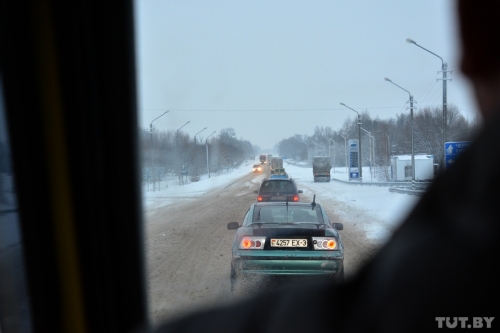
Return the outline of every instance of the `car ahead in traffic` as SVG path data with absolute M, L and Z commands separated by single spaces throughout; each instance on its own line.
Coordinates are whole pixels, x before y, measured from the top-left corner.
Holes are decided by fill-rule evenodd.
M 321 276 L 340 281 L 344 280 L 344 249 L 339 232 L 344 226 L 340 223 L 332 223 L 321 205 L 313 203 L 278 202 L 268 203 L 256 203 L 251 206 L 243 220 L 242 224 L 235 222 L 228 223 L 227 228 L 236 231 L 232 246 L 231 277 L 231 289 L 234 290 L 237 280 L 251 276 Z
M 259 164 L 254 164 L 252 170 L 255 173 L 262 172 L 262 166 Z
M 279 178 L 270 178 L 263 180 L 258 191 L 254 191 L 254 193 L 258 194 L 257 199 L 258 202 L 276 201 L 281 201 L 298 202 L 300 198 L 299 199 L 299 194 L 304 192 L 302 190 L 298 190 L 297 186 L 294 180 L 291 178 L 286 177 L 285 179 Z
M 273 174 L 268 178 L 273 179 L 288 179 L 288 175 L 286 174 Z

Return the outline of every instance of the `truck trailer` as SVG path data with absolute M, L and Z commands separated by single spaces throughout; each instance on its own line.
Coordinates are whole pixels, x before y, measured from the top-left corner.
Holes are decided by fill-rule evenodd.
M 313 173 L 314 181 L 320 181 L 320 180 L 329 182 L 331 180 L 330 169 L 331 171 L 331 166 L 330 157 L 328 156 L 316 156 L 314 157 L 313 158 Z
M 278 169 L 283 168 L 283 158 L 281 157 L 273 157 L 271 158 L 270 167 L 271 173 L 273 174 L 275 169 Z

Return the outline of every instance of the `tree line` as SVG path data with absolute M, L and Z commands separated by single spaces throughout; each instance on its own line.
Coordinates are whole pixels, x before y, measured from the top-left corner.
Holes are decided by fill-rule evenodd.
M 201 175 L 209 173 L 219 174 L 230 169 L 238 166 L 245 160 L 256 157 L 255 149 L 249 141 L 241 139 L 237 139 L 234 129 L 230 128 L 226 128 L 211 136 L 207 139 L 197 134 L 196 139 L 188 134 L 181 131 L 161 131 L 150 133 L 150 131 L 145 129 L 141 129 L 139 137 L 140 141 L 140 152 L 142 168 L 163 168 L 166 175 L 171 178 L 179 177 L 184 174 L 192 181 L 198 181 Z
M 398 114 L 395 118 L 386 119 L 372 118 L 367 110 L 361 113 L 361 135 L 362 157 L 363 166 L 371 166 L 375 169 L 382 170 L 379 178 L 387 178 L 387 167 L 390 163 L 390 156 L 411 154 L 411 118 L 409 113 Z M 331 127 L 316 126 L 312 136 L 297 134 L 291 137 L 280 141 L 277 146 L 279 154 L 299 161 L 310 160 L 313 155 L 330 156 L 334 167 L 346 167 L 347 142 L 351 139 L 358 139 L 358 127 L 357 118 L 348 118 L 344 123 L 342 127 L 335 130 Z M 434 163 L 442 166 L 444 162 L 442 114 L 442 109 L 438 107 L 427 107 L 414 112 L 414 154 L 420 154 L 433 155 Z M 447 110 L 447 135 L 446 142 L 473 140 L 480 126 L 479 118 L 475 118 L 470 121 L 460 114 L 456 106 L 450 105 Z

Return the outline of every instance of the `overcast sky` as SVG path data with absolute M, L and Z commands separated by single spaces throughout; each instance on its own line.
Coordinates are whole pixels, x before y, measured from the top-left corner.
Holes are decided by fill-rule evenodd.
M 454 0 L 367 0 L 247 1 L 187 1 L 145 0 L 136 2 L 136 38 L 140 126 L 148 129 L 151 121 L 167 110 L 171 111 L 153 123 L 155 130 L 175 130 L 190 121 L 182 130 L 192 135 L 207 127 L 197 138 L 202 138 L 215 131 L 230 127 L 234 129 L 238 138 L 243 138 L 264 149 L 271 148 L 281 140 L 297 134 L 312 135 L 315 126 L 329 126 L 338 130 L 348 116 L 352 118 L 357 114 L 338 104 L 343 103 L 359 111 L 368 110 L 372 117 L 389 118 L 406 111 L 408 93 L 383 80 L 387 77 L 413 94 L 419 108 L 427 106 L 442 106 L 442 88 L 440 59 L 404 40 L 411 38 L 419 44 L 442 57 L 452 71 L 448 85 L 448 103 L 456 105 L 465 117 L 472 119 L 475 113 L 475 106 L 466 81 L 460 74 Z

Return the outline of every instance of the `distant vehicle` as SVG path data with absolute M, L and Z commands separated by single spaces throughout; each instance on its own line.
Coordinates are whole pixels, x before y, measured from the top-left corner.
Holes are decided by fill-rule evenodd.
M 234 290 L 238 280 L 247 276 L 322 276 L 342 282 L 344 278 L 344 247 L 338 230 L 343 230 L 343 225 L 339 223 L 332 223 L 328 217 L 324 209 L 313 201 L 313 203 L 256 203 L 251 206 L 241 225 L 236 222 L 231 222 L 226 226 L 230 230 L 237 230 L 233 241 L 230 279 L 231 283 L 231 290 Z
M 253 165 L 252 171 L 255 173 L 255 172 L 259 173 L 257 172 L 262 172 L 262 166 L 260 164 L 257 164 Z
M 259 157 L 260 163 L 263 164 L 266 162 L 266 158 L 267 158 L 266 154 L 261 154 Z
M 272 174 L 269 179 L 288 179 L 288 175 L 286 174 Z
M 270 162 L 270 166 L 271 174 L 275 173 L 275 169 L 283 168 L 283 158 L 281 157 L 272 157 Z
M 275 201 L 280 201 L 299 202 L 299 193 L 303 193 L 303 190 L 298 190 L 295 181 L 291 178 L 287 178 L 285 179 L 273 179 L 271 178 L 263 180 L 259 189 L 260 190 L 253 192 L 258 194 L 257 199 L 258 202 Z
M 330 172 L 331 168 L 330 157 L 326 156 L 315 156 L 317 157 L 313 157 L 313 174 L 314 180 L 315 182 L 321 180 L 330 182 L 331 178 Z

